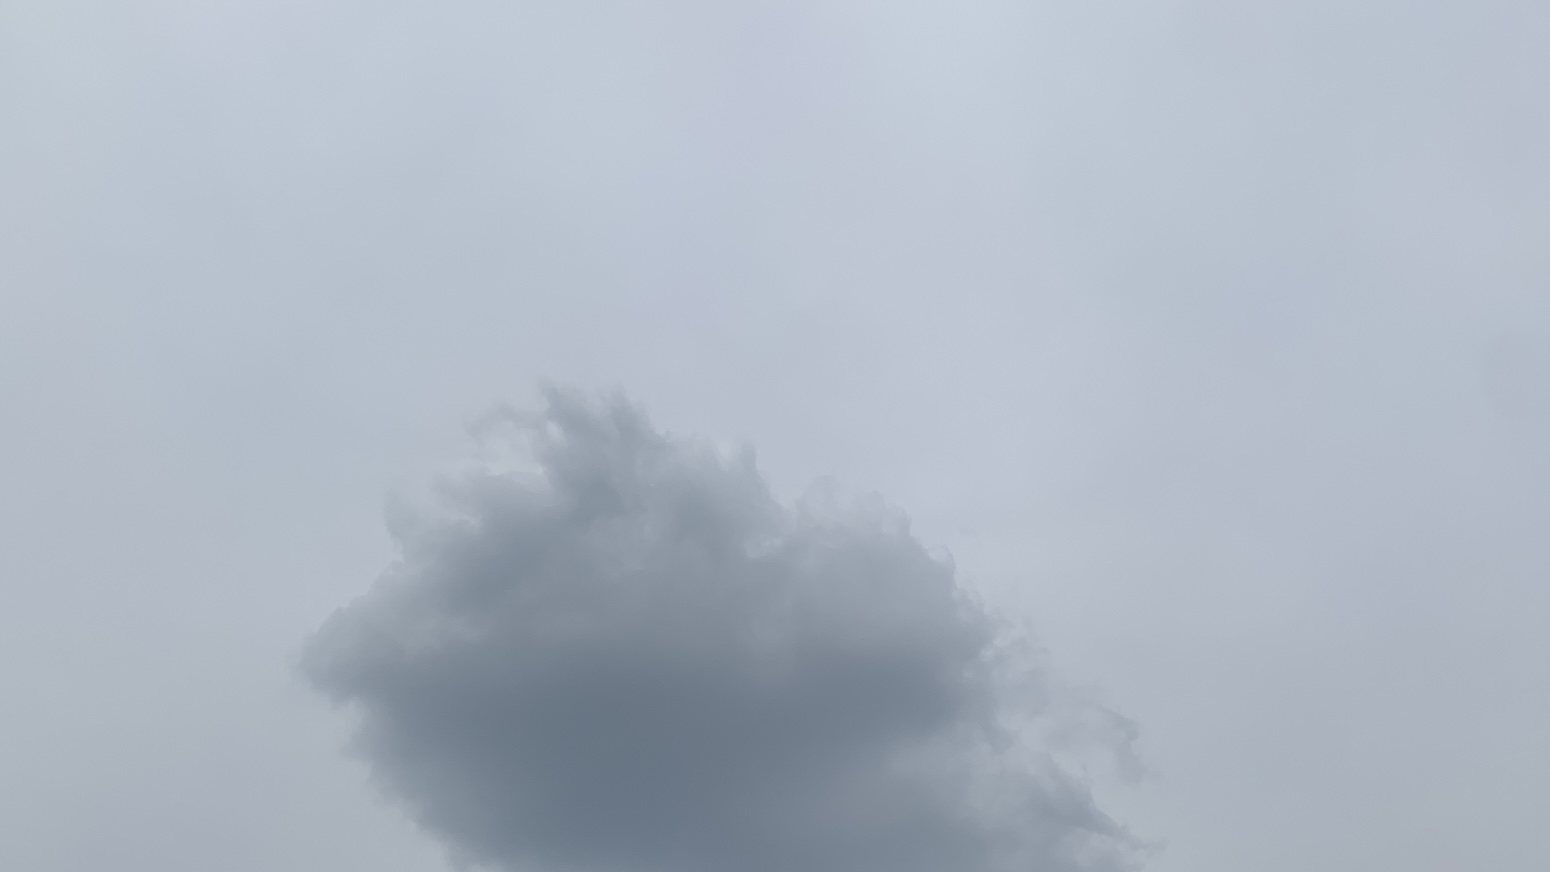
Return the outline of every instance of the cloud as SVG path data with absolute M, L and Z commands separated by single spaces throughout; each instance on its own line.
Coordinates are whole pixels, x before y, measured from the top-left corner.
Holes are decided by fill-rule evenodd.
M 1136 842 L 1099 808 L 1059 751 L 1086 742 L 1122 746 L 1128 724 L 1098 707 L 1076 705 L 1006 626 L 957 582 L 952 565 L 920 545 L 901 516 L 878 502 L 849 503 L 818 493 L 789 508 L 772 497 L 749 452 L 731 453 L 657 431 L 629 401 L 550 389 L 541 413 L 501 415 L 485 429 L 505 436 L 520 464 L 491 461 L 440 484 L 444 510 L 396 525 L 403 557 L 366 595 L 333 615 L 308 644 L 303 667 L 319 689 L 359 713 L 358 749 L 383 787 L 462 864 L 502 870 L 661 872 L 1105 872 L 1134 866 Z

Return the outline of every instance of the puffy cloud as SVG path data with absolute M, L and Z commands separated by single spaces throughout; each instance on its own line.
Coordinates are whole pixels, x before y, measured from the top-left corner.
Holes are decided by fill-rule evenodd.
M 358 748 L 383 786 L 463 864 L 506 870 L 661 872 L 1066 872 L 1132 868 L 1136 844 L 1095 802 L 1056 751 L 1072 739 L 1110 741 L 1127 724 L 1095 707 L 1075 707 L 1006 626 L 957 582 L 952 564 L 923 548 L 901 516 L 879 503 L 848 504 L 818 495 L 789 508 L 774 498 L 751 457 L 658 432 L 629 401 L 550 389 L 541 413 L 503 415 L 495 427 L 527 462 L 485 465 L 441 483 L 444 511 L 397 528 L 403 558 L 363 597 L 336 613 L 309 643 L 303 666 L 318 688 L 359 712 Z

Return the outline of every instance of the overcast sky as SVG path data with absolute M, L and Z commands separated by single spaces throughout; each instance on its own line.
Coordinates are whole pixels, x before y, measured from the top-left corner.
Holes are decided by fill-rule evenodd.
M 1160 849 L 1145 865 L 1156 872 L 1280 872 L 1550 868 L 1543 826 L 1550 798 L 1550 326 L 1550 6 L 1537 2 L 1115 0 L 509 2 L 393 0 L 0 0 L 0 868 L 34 871 L 447 872 L 449 850 L 478 848 L 408 810 L 390 760 L 341 752 L 354 727 L 298 669 L 313 631 L 372 585 L 399 553 L 384 516 L 469 451 L 469 427 L 494 405 L 540 406 L 539 380 L 626 391 L 664 431 L 753 446 L 774 501 L 788 506 L 818 477 L 884 496 L 999 614 L 1031 625 L 1059 679 L 1135 723 L 1144 780 L 1090 773 L 1094 803 Z

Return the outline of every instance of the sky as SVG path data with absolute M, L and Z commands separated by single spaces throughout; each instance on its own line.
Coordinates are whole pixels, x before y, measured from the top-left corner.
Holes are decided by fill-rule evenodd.
M 0 0 L 0 796 L 0 869 L 450 872 L 458 858 L 517 863 L 457 815 L 483 781 L 429 792 L 402 765 L 448 746 L 369 742 L 413 725 L 419 705 L 361 678 L 382 663 L 338 627 L 398 620 L 392 569 L 420 552 L 401 524 L 436 481 L 465 476 L 490 408 L 545 409 L 544 383 L 626 393 L 664 445 L 753 446 L 756 472 L 701 459 L 791 524 L 815 480 L 883 499 L 910 522 L 903 544 L 929 601 L 947 587 L 977 592 L 986 614 L 1029 629 L 1056 695 L 1134 726 L 1135 768 L 1060 761 L 1056 782 L 1134 836 L 1152 872 L 1535 868 L 1550 864 L 1540 829 L 1550 777 L 1550 592 L 1550 103 L 1550 8 L 1531 2 L 866 2 L 464 2 Z M 989 841 L 981 868 L 1108 869 L 1040 842 Z M 427 632 L 457 637 L 455 560 L 417 577 Z M 991 680 L 958 688 L 922 731 L 947 737 L 1005 695 Z M 932 628 L 964 642 L 904 658 L 924 671 L 980 660 L 984 638 L 940 612 Z M 696 872 L 723 855 L 654 853 L 601 820 L 610 844 Z M 912 785 L 937 801 L 965 789 L 967 764 Z M 467 643 L 468 668 L 511 641 L 498 621 Z M 535 856 L 554 872 L 598 856 L 557 841 Z M 906 635 L 881 607 L 835 626 Z M 610 644 L 658 638 L 668 624 L 638 616 Z M 940 845 L 996 830 L 976 817 Z M 797 596 L 813 576 L 777 575 Z M 971 747 L 942 740 L 938 764 Z M 759 614 L 728 609 L 723 630 Z

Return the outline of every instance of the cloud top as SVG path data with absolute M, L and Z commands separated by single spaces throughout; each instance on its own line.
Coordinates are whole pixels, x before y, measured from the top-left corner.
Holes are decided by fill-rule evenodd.
M 1014 653 L 998 620 L 957 583 L 952 565 L 925 550 L 902 517 L 879 504 L 848 505 L 818 496 L 790 508 L 775 500 L 748 452 L 733 455 L 657 431 L 628 400 L 551 389 L 536 414 L 504 414 L 492 427 L 523 463 L 486 465 L 442 483 L 443 510 L 397 530 L 403 557 L 366 595 L 334 615 L 309 643 L 303 666 L 317 687 L 360 714 L 357 746 L 383 787 L 464 863 L 495 869 L 564 872 L 1062 872 L 1130 869 L 1131 842 L 1043 742 L 1061 696 L 1035 663 Z

